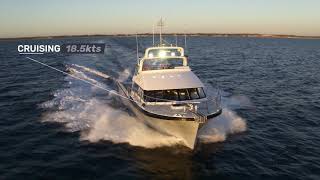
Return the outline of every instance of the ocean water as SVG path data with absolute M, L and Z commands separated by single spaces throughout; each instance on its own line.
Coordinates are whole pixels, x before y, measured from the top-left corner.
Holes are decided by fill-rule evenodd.
M 135 37 L 87 37 L 85 38 L 70 38 L 0 41 L 0 179 L 188 179 L 320 179 L 320 40 L 296 39 L 222 38 L 206 37 L 188 37 L 187 54 L 189 55 L 191 68 L 211 90 L 220 89 L 222 93 L 223 114 L 209 122 L 199 133 L 199 142 L 194 152 L 183 146 L 181 139 L 162 134 L 152 129 L 133 117 L 131 112 L 111 93 L 80 81 L 28 60 L 26 55 L 19 55 L 16 49 L 18 44 L 107 43 L 104 55 L 50 54 L 28 56 L 108 89 L 115 90 L 115 83 L 106 77 L 113 77 L 120 81 L 129 81 L 136 61 Z M 153 40 L 149 37 L 140 37 L 140 49 L 149 46 Z M 183 38 L 178 41 L 183 45 Z

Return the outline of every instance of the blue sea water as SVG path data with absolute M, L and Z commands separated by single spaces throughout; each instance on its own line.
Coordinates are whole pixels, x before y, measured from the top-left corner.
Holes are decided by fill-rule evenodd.
M 30 57 L 109 89 L 114 89 L 116 85 L 111 81 L 95 75 L 92 71 L 99 72 L 122 81 L 130 79 L 136 60 L 135 37 L 86 37 L 84 38 L 68 38 L 0 41 L 0 179 L 187 179 L 320 179 L 320 40 L 298 39 L 188 37 L 187 55 L 189 55 L 191 68 L 207 85 L 221 90 L 223 97 L 224 114 L 209 123 L 199 135 L 200 141 L 195 150 L 191 151 L 182 145 L 178 138 L 163 135 L 151 129 L 130 115 L 130 111 L 118 101 L 116 97 L 104 91 L 28 60 L 25 55 L 18 55 L 17 44 L 105 43 L 109 45 L 103 55 L 56 54 L 34 55 Z M 140 49 L 147 47 L 153 40 L 149 37 L 140 37 Z

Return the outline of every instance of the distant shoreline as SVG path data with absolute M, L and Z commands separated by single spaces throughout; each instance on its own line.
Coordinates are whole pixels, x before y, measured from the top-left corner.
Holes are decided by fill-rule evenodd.
M 237 37 L 252 38 L 250 37 L 259 38 L 277 38 L 296 39 L 320 39 L 320 36 L 305 36 L 291 35 L 271 34 L 256 34 L 236 33 L 187 33 L 186 35 L 189 36 L 199 36 L 220 37 Z M 57 39 L 61 38 L 78 37 L 100 37 L 104 36 L 115 37 L 126 37 L 135 36 L 136 34 L 95 34 L 91 35 L 71 35 L 51 36 L 43 36 L 27 37 L 7 38 L 0 38 L 0 41 L 11 40 L 19 40 L 38 39 Z M 173 36 L 176 35 L 180 36 L 184 36 L 185 34 L 181 33 L 165 33 L 162 35 L 169 35 Z M 142 34 L 138 34 L 138 36 L 152 36 L 152 33 L 140 33 Z

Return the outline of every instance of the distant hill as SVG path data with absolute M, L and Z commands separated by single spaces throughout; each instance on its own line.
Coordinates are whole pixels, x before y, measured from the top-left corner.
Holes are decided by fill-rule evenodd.
M 266 38 L 290 38 L 311 39 L 320 39 L 320 36 L 303 36 L 291 35 L 271 34 L 256 34 L 236 33 L 232 34 L 228 33 L 188 33 L 185 35 L 190 36 L 200 36 L 221 37 L 245 37 Z M 10 40 L 29 39 L 49 39 L 58 38 L 79 37 L 98 37 L 102 36 L 123 37 L 134 36 L 137 34 L 94 34 L 92 35 L 75 35 L 55 36 L 47 36 L 27 37 L 7 38 L 0 38 L 0 40 Z M 180 33 L 164 33 L 163 35 L 174 35 L 183 36 L 186 34 Z M 140 33 L 142 34 L 138 34 L 140 36 L 152 36 L 152 33 Z

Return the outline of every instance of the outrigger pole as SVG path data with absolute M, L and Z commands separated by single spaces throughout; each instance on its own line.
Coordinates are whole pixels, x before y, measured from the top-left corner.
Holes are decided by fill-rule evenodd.
M 138 35 L 136 32 L 136 52 L 137 62 L 139 62 L 139 48 L 138 39 Z
M 153 47 L 155 43 L 155 38 L 154 34 L 155 32 L 154 27 L 154 23 L 153 26 Z
M 176 33 L 175 35 L 175 45 L 177 48 L 178 44 L 177 46 L 178 42 L 178 38 Z
M 185 32 L 184 37 L 185 50 L 187 51 L 187 37 Z
M 51 66 L 47 64 L 34 59 L 29 57 L 25 57 L 28 59 L 32 61 L 47 67 L 61 73 L 69 76 L 73 78 L 81 81 L 86 83 L 103 90 L 109 92 L 109 93 L 117 96 L 128 100 L 130 101 L 134 101 L 134 100 L 127 97 L 118 93 L 113 90 L 108 89 L 100 85 L 89 81 L 85 79 L 83 79 L 74 75 L 61 70 Z M 103 78 L 110 79 L 111 79 L 119 83 L 116 79 L 109 77 L 105 77 Z M 99 75 L 98 73 L 97 75 Z M 102 75 L 101 77 L 103 77 Z
M 160 27 L 160 46 L 162 46 L 162 29 L 164 25 L 164 23 L 162 19 L 162 18 L 161 16 L 160 20 L 157 25 Z

